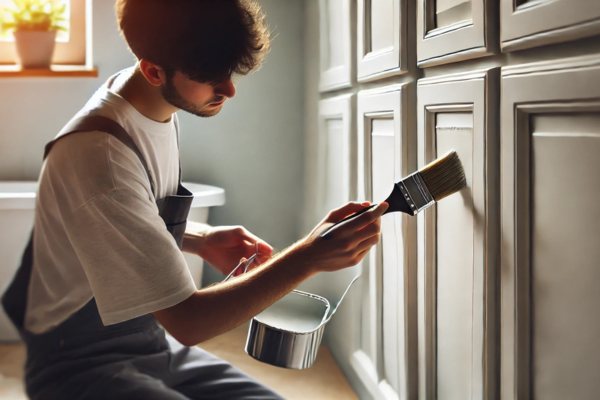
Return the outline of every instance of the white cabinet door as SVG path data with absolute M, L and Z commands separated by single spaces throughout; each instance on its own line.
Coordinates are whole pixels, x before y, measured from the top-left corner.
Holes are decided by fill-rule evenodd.
M 317 151 L 316 169 L 318 173 L 316 188 L 315 204 L 310 207 L 314 213 L 315 219 L 320 220 L 332 209 L 337 208 L 356 197 L 356 145 L 355 122 L 353 112 L 355 100 L 355 96 L 348 94 L 319 101 L 318 136 L 316 145 Z M 317 275 L 301 285 L 303 289 L 326 297 L 332 304 L 336 304 L 341 297 L 348 283 L 358 271 L 358 267 L 354 267 L 327 274 L 335 278 L 324 283 L 323 275 Z M 358 329 L 352 324 L 356 321 L 349 321 L 345 318 L 334 318 L 328 327 L 327 331 L 343 332 Z M 340 346 L 351 352 L 352 338 L 346 336 L 335 346 Z M 341 307 L 343 312 L 351 311 L 346 307 Z
M 332 209 L 340 206 L 355 196 L 356 192 L 355 184 L 356 176 L 356 163 L 352 161 L 355 153 L 354 124 L 352 112 L 354 95 L 344 95 L 320 101 L 319 106 L 319 129 L 318 148 L 319 158 L 318 167 L 319 175 L 318 192 L 319 216 Z
M 560 42 L 593 35 L 600 32 L 600 0 L 501 0 L 500 4 L 501 24 L 501 46 L 503 50 L 514 50 Z
M 367 81 L 399 74 L 405 72 L 407 64 L 406 60 L 407 30 L 406 20 L 407 16 L 407 0 L 358 0 L 357 51 L 357 71 L 358 81 Z
M 497 264 L 498 223 L 497 176 L 498 147 L 497 143 L 496 120 L 498 69 L 466 74 L 419 80 L 417 89 L 418 143 L 419 167 L 452 150 L 456 151 L 463 165 L 468 187 L 441 201 L 418 217 L 419 340 L 419 397 L 425 399 L 469 399 L 492 398 L 495 391 L 495 367 L 496 293 L 494 289 Z
M 363 264 L 362 288 L 361 335 L 358 348 L 353 357 L 352 364 L 367 389 L 374 398 L 398 399 L 412 399 L 416 394 L 416 331 L 412 330 L 416 322 L 415 295 L 415 222 L 413 217 L 390 212 L 382 218 L 382 239 Z M 358 145 L 359 197 L 370 199 L 377 202 L 385 200 L 393 189 L 394 182 L 413 170 L 414 162 L 414 139 L 411 135 L 412 117 L 413 113 L 407 108 L 411 87 L 406 85 L 388 87 L 374 91 L 363 91 L 358 94 Z
M 600 60 L 597 56 L 562 60 L 505 68 L 502 72 L 502 219 L 502 258 L 501 275 L 502 309 L 501 387 L 503 399 L 597 399 L 600 388 L 598 369 L 600 362 L 600 320 L 597 316 L 600 303 L 600 223 L 600 85 Z
M 418 66 L 423 67 L 441 64 L 479 57 L 493 52 L 497 29 L 493 14 L 492 0 L 419 0 L 417 12 L 417 46 Z
M 320 8 L 320 23 L 319 27 L 320 33 L 320 90 L 325 91 L 347 87 L 351 86 L 352 68 L 352 60 L 351 53 L 353 50 L 351 32 L 351 0 L 320 0 L 319 4 Z

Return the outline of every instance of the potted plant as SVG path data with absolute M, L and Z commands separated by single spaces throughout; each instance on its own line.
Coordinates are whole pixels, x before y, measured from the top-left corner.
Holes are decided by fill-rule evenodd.
M 53 55 L 57 31 L 66 30 L 65 25 L 66 4 L 57 0 L 13 0 L 13 4 L 3 10 L 2 31 L 12 31 L 15 38 L 16 48 L 22 68 L 49 68 Z

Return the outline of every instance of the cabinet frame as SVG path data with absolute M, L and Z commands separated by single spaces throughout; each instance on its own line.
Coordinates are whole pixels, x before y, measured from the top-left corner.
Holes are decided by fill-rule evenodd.
M 328 2 L 333 0 L 319 0 L 319 13 L 320 19 L 319 23 L 320 59 L 320 73 L 319 90 L 323 92 L 350 87 L 352 84 L 352 76 L 354 75 L 352 55 L 353 49 L 352 22 L 353 22 L 353 2 L 350 0 L 339 0 L 342 4 L 341 10 L 343 23 L 342 36 L 342 43 L 344 64 L 330 68 L 326 68 L 323 64 L 328 57 L 329 38 L 325 29 L 328 25 L 327 19 L 329 15 L 328 10 Z
M 394 218 L 395 232 L 401 232 L 403 240 L 402 255 L 397 258 L 403 262 L 398 284 L 403 289 L 395 300 L 398 305 L 398 323 L 401 334 L 398 358 L 400 393 L 396 392 L 383 376 L 381 338 L 382 321 L 381 308 L 383 300 L 380 296 L 382 292 L 381 278 L 382 270 L 379 260 L 381 256 L 379 246 L 373 249 L 363 264 L 362 293 L 362 310 L 368 307 L 370 320 L 362 322 L 369 324 L 370 342 L 365 344 L 361 338 L 351 360 L 351 365 L 365 387 L 374 398 L 391 399 L 412 399 L 416 397 L 416 328 L 416 290 L 415 260 L 416 256 L 416 221 L 407 215 L 396 213 L 385 217 Z M 395 160 L 401 160 L 395 165 L 394 178 L 399 179 L 415 169 L 415 138 L 413 137 L 414 113 L 411 108 L 414 101 L 413 85 L 408 83 L 371 90 L 359 91 L 357 104 L 358 138 L 358 184 L 359 198 L 371 198 L 371 148 L 369 127 L 373 119 L 393 117 L 394 121 Z M 375 359 L 371 359 L 363 345 L 369 347 L 370 354 L 375 354 Z M 373 199 L 379 201 L 385 199 Z
M 392 48 L 385 49 L 385 51 L 369 52 L 367 46 L 371 39 L 370 35 L 371 31 L 368 20 L 370 16 L 370 7 L 372 0 L 358 0 L 357 17 L 357 44 L 356 48 L 357 60 L 357 80 L 360 82 L 365 82 L 401 74 L 407 72 L 407 38 L 408 34 L 407 19 L 407 0 L 393 0 L 394 10 L 394 29 L 393 36 L 394 44 Z
M 511 51 L 566 41 L 589 36 L 600 33 L 600 6 L 596 0 L 586 0 L 578 2 L 577 7 L 573 7 L 572 0 L 556 0 L 548 2 L 533 0 L 518 6 L 514 0 L 500 0 L 501 31 L 501 47 L 503 51 Z
M 498 195 L 498 143 L 496 111 L 498 102 L 497 92 L 499 69 L 494 68 L 469 73 L 422 79 L 417 84 L 418 150 L 419 166 L 423 166 L 436 157 L 435 133 L 436 114 L 450 112 L 471 112 L 473 116 L 473 171 L 472 194 L 475 217 L 473 259 L 476 267 L 473 273 L 473 298 L 479 301 L 473 301 L 473 355 L 472 362 L 473 370 L 471 376 L 471 398 L 496 399 L 497 387 L 496 348 L 497 334 L 497 277 L 499 232 L 498 225 L 499 216 L 497 210 L 499 206 Z M 437 387 L 437 313 L 436 244 L 437 240 L 436 221 L 437 206 L 433 206 L 418 216 L 419 342 L 419 398 L 433 399 L 438 398 Z
M 526 400 L 532 397 L 531 318 L 532 314 L 531 277 L 530 196 L 530 148 L 531 136 L 529 121 L 531 116 L 540 113 L 557 113 L 600 112 L 600 87 L 588 83 L 600 81 L 600 58 L 592 56 L 588 56 L 502 68 L 502 89 L 501 120 L 503 128 L 501 138 L 502 184 L 502 229 L 501 290 L 502 294 L 501 311 L 502 322 L 501 327 L 501 377 L 502 399 Z M 577 74 L 577 80 L 570 77 L 573 73 Z
M 436 28 L 432 27 L 434 19 L 435 7 L 435 0 L 419 0 L 417 10 L 417 66 L 422 67 L 427 67 L 480 57 L 496 52 L 497 25 L 493 11 L 493 2 L 489 0 L 471 0 L 472 8 L 472 19 L 447 26 Z

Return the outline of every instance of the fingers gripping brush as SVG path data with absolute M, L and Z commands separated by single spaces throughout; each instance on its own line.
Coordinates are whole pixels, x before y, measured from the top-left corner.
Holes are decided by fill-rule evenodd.
M 466 186 L 466 180 L 463 168 L 458 156 L 454 150 L 435 160 L 416 172 L 395 183 L 392 192 L 385 201 L 390 205 L 384 214 L 392 212 L 402 212 L 413 216 L 444 198 L 460 190 Z M 370 206 L 339 221 L 323 232 L 320 236 L 326 238 L 340 226 L 354 219 L 360 215 L 376 207 L 377 203 Z

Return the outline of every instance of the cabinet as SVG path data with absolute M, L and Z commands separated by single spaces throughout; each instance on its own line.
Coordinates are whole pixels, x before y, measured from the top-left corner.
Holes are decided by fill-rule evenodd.
M 496 33 L 492 4 L 491 0 L 422 0 L 418 2 L 417 15 L 417 47 L 418 65 L 422 67 L 448 63 L 476 57 L 480 57 L 493 52 L 496 47 L 493 40 Z
M 382 242 L 363 260 L 361 285 L 352 290 L 353 301 L 336 318 L 328 343 L 361 399 L 540 400 L 597 398 L 600 391 L 598 375 L 600 325 L 596 317 L 600 296 L 600 223 L 600 59 L 600 0 L 353 0 L 357 13 L 350 20 L 354 75 L 338 94 L 356 95 L 355 128 L 356 153 L 349 166 L 355 198 L 380 201 L 388 195 L 392 183 L 452 149 L 457 151 L 467 174 L 468 187 L 415 217 L 387 214 L 382 220 Z M 322 193 L 344 193 L 341 188 L 323 183 Z
M 357 73 L 358 81 L 367 81 L 395 75 L 406 72 L 407 62 L 406 58 L 407 18 L 407 0 L 380 0 L 376 1 L 366 0 L 358 0 L 357 33 Z
M 598 344 L 600 329 L 597 313 L 600 297 L 597 285 L 600 280 L 600 246 L 600 215 L 598 175 L 600 168 L 600 86 L 589 83 L 600 80 L 600 60 L 596 57 L 583 57 L 505 68 L 502 72 L 502 199 L 502 314 L 501 385 L 503 399 L 595 399 L 600 391 L 597 369 L 600 359 Z
M 415 371 L 414 364 L 416 352 L 415 314 L 411 306 L 415 300 L 415 286 L 414 253 L 415 247 L 414 236 L 415 220 L 405 214 L 391 213 L 382 218 L 382 238 L 380 244 L 373 249 L 363 267 L 362 285 L 361 328 L 358 349 L 353 353 L 352 363 L 357 373 L 374 398 L 412 398 L 415 392 Z M 359 197 L 370 199 L 377 202 L 385 200 L 391 192 L 394 182 L 414 168 L 414 138 L 409 129 L 413 112 L 410 111 L 411 85 L 396 85 L 372 91 L 361 91 L 358 96 L 358 167 Z
M 321 101 L 319 105 L 319 126 L 318 147 L 319 151 L 318 166 L 320 180 L 318 184 L 319 190 L 318 207 L 321 215 L 330 210 L 338 207 L 355 196 L 356 169 L 354 159 L 355 151 L 354 124 L 352 111 L 354 106 L 354 95 L 343 95 Z
M 419 165 L 422 166 L 452 150 L 456 151 L 462 163 L 467 180 L 467 187 L 460 192 L 442 201 L 419 216 L 418 238 L 419 320 L 419 397 L 425 399 L 443 398 L 458 399 L 490 398 L 494 392 L 496 323 L 497 315 L 495 311 L 498 229 L 497 169 L 498 153 L 496 121 L 498 69 L 419 80 L 417 89 L 418 145 Z
M 501 44 L 503 51 L 520 49 L 570 40 L 581 37 L 589 36 L 600 33 L 600 2 L 596 0 L 500 0 L 501 26 Z
M 351 31 L 351 0 L 319 0 L 319 7 L 320 56 L 320 82 L 319 87 L 321 91 L 325 91 L 347 87 L 351 85 L 353 72 L 351 51 L 353 51 Z

